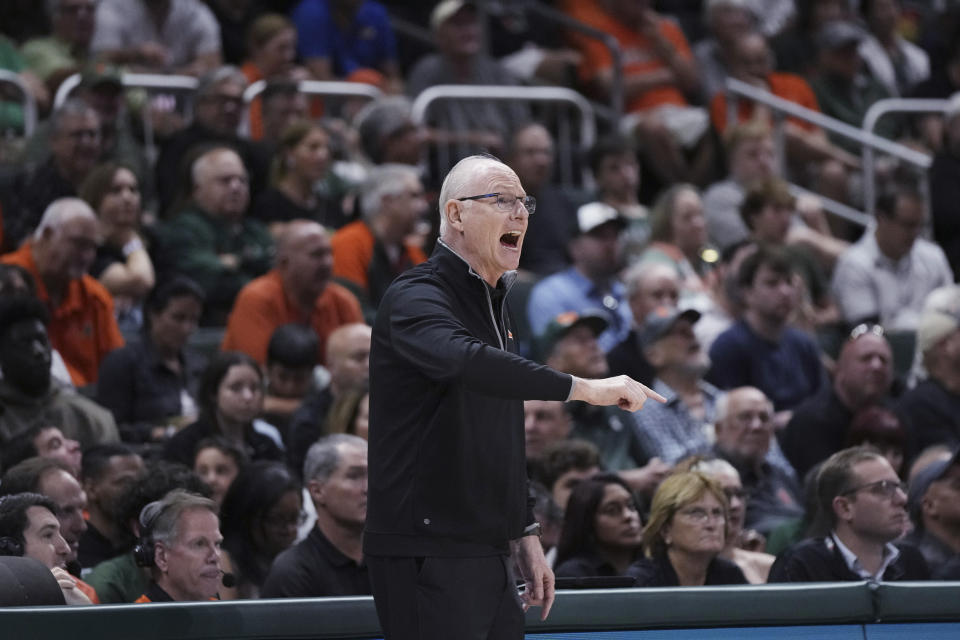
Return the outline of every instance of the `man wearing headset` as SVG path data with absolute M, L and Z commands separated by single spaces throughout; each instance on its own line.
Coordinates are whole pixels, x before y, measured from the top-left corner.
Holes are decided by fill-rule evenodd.
M 168 493 L 163 499 L 146 505 L 140 515 L 141 539 L 134 552 L 139 565 L 152 567 L 152 580 L 145 593 L 134 602 L 138 603 L 205 600 L 216 599 L 223 577 L 221 566 L 220 549 L 223 538 L 219 530 L 218 507 L 211 499 L 178 489 Z
M 0 555 L 30 557 L 48 567 L 57 580 L 67 604 L 91 604 L 91 598 L 86 594 L 81 582 L 66 571 L 65 566 L 71 552 L 70 547 L 61 534 L 57 505 L 48 497 L 35 493 L 17 493 L 0 498 Z

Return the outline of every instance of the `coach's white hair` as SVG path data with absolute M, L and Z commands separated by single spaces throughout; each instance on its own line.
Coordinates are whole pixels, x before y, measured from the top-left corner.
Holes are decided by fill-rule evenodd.
M 47 207 L 33 235 L 34 239 L 39 240 L 47 228 L 57 231 L 67 222 L 76 218 L 86 218 L 97 220 L 96 215 L 92 209 L 84 200 L 73 197 L 67 197 L 55 200 Z
M 512 173 L 512 169 L 495 157 L 487 155 L 473 155 L 462 159 L 450 170 L 442 184 L 439 196 L 439 207 L 440 217 L 439 234 L 440 238 L 444 238 L 448 231 L 448 225 L 445 214 L 446 204 L 449 200 L 478 194 L 465 194 L 464 191 L 468 183 L 479 175 L 483 175 L 491 170 L 508 171 Z

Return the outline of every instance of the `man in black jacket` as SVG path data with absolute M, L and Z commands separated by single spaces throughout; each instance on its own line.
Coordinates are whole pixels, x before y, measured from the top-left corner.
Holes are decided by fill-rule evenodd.
M 908 526 L 905 486 L 885 458 L 874 450 L 863 447 L 853 447 L 834 454 L 823 463 L 817 478 L 817 490 L 820 509 L 828 520 L 832 531 L 826 536 L 804 540 L 790 547 L 780 554 L 771 568 L 767 582 L 860 581 L 929 580 L 929 571 L 922 555 L 915 547 L 901 543 L 894 544 Z
M 524 447 L 523 399 L 574 400 L 638 410 L 648 396 L 663 399 L 628 377 L 583 380 L 518 357 L 505 300 L 519 260 L 528 218 L 535 206 L 510 168 L 491 157 L 472 156 L 460 161 L 447 176 L 440 191 L 440 240 L 431 258 L 397 278 L 382 299 L 373 331 L 370 364 L 369 500 L 363 547 L 381 625 L 387 638 L 521 638 L 523 633 L 523 610 L 532 605 L 542 606 L 545 618 L 553 601 L 553 575 L 544 559 L 528 497 Z M 527 585 L 519 599 L 513 575 L 515 563 Z

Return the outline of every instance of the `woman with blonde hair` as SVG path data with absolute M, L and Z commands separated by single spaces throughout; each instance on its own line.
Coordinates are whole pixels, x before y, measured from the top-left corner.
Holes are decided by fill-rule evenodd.
M 648 524 L 644 529 L 642 539 L 646 557 L 635 562 L 626 573 L 635 578 L 637 586 L 694 586 L 748 583 L 743 573 L 735 564 L 719 556 L 725 547 L 728 507 L 726 496 L 718 483 L 701 472 L 690 471 L 672 474 L 661 483 L 653 497 Z
M 701 472 L 713 478 L 720 486 L 728 500 L 728 514 L 725 546 L 719 557 L 735 562 L 750 583 L 755 584 L 766 583 L 770 569 L 775 559 L 773 555 L 762 552 L 765 542 L 763 536 L 753 530 L 744 530 L 748 497 L 742 485 L 740 474 L 732 464 L 721 458 L 706 459 L 696 456 L 678 463 L 678 468 Z

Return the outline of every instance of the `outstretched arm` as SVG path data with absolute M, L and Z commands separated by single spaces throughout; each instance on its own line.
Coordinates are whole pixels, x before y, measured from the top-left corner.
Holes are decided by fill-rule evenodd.
M 614 405 L 629 411 L 638 411 L 649 397 L 661 403 L 666 402 L 665 398 L 655 391 L 625 375 L 615 377 L 599 379 L 587 379 L 574 377 L 573 386 L 569 400 L 576 400 L 599 406 Z

